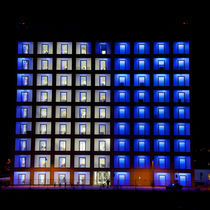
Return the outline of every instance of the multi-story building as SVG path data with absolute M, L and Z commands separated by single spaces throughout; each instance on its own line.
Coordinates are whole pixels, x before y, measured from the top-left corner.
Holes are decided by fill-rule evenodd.
M 191 42 L 187 40 L 175 41 L 153 41 L 97 42 L 62 41 L 52 42 L 39 40 L 40 42 L 21 41 L 17 43 L 17 79 L 16 122 L 15 137 L 13 141 L 13 160 L 12 181 L 14 185 L 72 184 L 77 185 L 100 185 L 106 183 L 108 179 L 111 185 L 164 186 L 177 181 L 184 186 L 191 186 L 194 177 L 191 156 L 192 149 L 191 120 Z

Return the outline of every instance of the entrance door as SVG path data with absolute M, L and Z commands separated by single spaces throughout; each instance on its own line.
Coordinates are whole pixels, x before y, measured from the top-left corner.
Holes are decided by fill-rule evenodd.
M 160 187 L 161 186 L 165 186 L 166 184 L 166 176 L 164 175 L 159 175 L 158 178 Z

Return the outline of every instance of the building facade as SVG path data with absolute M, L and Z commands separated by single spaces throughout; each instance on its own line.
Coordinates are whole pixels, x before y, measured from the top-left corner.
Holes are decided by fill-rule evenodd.
M 191 102 L 192 98 L 191 85 L 192 66 L 191 57 L 191 41 L 169 41 L 156 41 L 96 42 L 89 41 L 85 42 L 74 41 L 40 42 L 21 41 L 17 43 L 17 71 L 16 116 L 15 137 L 13 141 L 13 156 L 12 183 L 16 185 L 41 185 L 52 184 L 98 185 L 110 183 L 112 185 L 165 186 L 173 182 L 178 182 L 184 186 L 191 186 L 194 175 L 192 163 L 192 153 Z

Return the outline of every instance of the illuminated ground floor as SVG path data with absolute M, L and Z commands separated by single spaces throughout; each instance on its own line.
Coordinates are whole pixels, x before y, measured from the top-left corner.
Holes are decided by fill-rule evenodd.
M 192 176 L 191 172 L 181 172 L 159 171 L 152 172 L 149 170 L 139 170 L 134 172 L 132 171 L 115 171 L 117 172 L 109 171 L 64 171 L 53 171 L 55 172 L 41 170 L 43 171 L 15 171 L 12 179 L 14 185 L 90 185 L 88 186 L 106 185 L 117 186 L 115 185 L 126 186 L 166 186 L 172 183 L 177 182 L 183 186 L 187 187 L 192 186 Z

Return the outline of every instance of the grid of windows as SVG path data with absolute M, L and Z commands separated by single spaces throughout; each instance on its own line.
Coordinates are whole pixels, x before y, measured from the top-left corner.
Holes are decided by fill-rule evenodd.
M 16 136 L 15 140 L 13 184 L 72 184 L 99 185 L 105 183 L 109 180 L 112 185 L 165 185 L 175 180 L 186 186 L 191 185 L 191 133 L 190 128 L 191 98 L 190 75 L 191 77 L 189 42 L 96 42 L 18 42 L 17 77 Z

